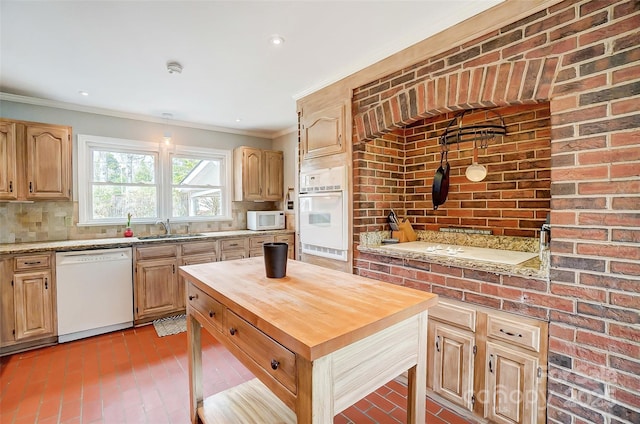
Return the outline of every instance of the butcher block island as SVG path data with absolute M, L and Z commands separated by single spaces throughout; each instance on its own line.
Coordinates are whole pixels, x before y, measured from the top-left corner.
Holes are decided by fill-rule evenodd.
M 287 263 L 287 276 L 279 279 L 266 278 L 263 257 L 230 261 L 184 266 L 179 269 L 187 282 L 187 316 L 191 409 L 192 422 L 225 423 L 332 423 L 334 416 L 405 371 L 409 375 L 407 423 L 425 423 L 427 309 L 437 303 L 437 295 L 291 260 Z M 202 326 L 215 337 L 258 378 L 203 400 L 202 384 L 202 356 L 200 339 Z

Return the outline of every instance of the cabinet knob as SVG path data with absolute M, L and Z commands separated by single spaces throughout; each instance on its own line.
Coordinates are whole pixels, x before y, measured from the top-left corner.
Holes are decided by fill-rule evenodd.
M 232 336 L 236 334 L 237 332 L 237 330 L 236 329 L 232 327 L 229 331 Z
M 214 311 L 209 311 L 209 315 L 212 319 L 214 317 L 215 313 Z
M 189 295 L 188 298 L 190 301 L 198 298 L 197 294 L 195 295 Z
M 271 362 L 271 367 L 273 370 L 277 370 L 280 364 L 276 359 L 272 359 Z

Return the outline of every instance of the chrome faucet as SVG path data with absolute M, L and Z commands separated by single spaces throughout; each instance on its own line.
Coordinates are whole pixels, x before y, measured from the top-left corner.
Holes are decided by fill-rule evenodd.
M 164 228 L 166 236 L 171 234 L 171 228 L 170 223 L 168 218 L 165 222 L 161 220 L 156 221 L 155 225 L 162 225 L 163 229 Z

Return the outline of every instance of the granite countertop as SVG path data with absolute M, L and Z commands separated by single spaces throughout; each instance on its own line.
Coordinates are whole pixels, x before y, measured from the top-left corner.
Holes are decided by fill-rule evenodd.
M 407 243 L 391 244 L 382 244 L 381 240 L 388 237 L 388 232 L 368 233 L 361 237 L 362 242 L 357 248 L 360 252 L 379 255 L 413 261 L 419 261 L 454 267 L 466 268 L 500 274 L 512 275 L 545 280 L 549 279 L 549 251 L 544 251 L 541 260 L 537 250 L 537 239 L 528 239 L 516 237 L 481 236 L 472 236 L 461 234 L 448 234 L 429 231 L 418 231 L 418 240 L 430 244 L 441 244 L 444 250 L 449 246 L 461 247 L 472 246 L 495 250 L 497 254 L 506 251 L 535 253 L 535 256 L 515 264 L 503 263 L 460 257 L 456 255 L 449 255 L 424 249 L 409 249 L 397 248 Z
M 244 237 L 251 236 L 289 234 L 294 233 L 294 230 L 270 230 L 264 231 L 242 230 L 200 233 L 196 236 L 192 235 L 184 235 L 184 237 L 179 237 L 152 239 L 141 239 L 137 237 L 133 237 L 127 238 L 123 237 L 96 239 L 74 240 L 47 241 L 39 242 L 0 244 L 0 254 L 29 253 L 35 252 L 58 251 L 68 251 L 112 248 L 133 246 L 143 244 L 153 244 L 192 241 L 214 240 L 218 239 L 242 236 Z

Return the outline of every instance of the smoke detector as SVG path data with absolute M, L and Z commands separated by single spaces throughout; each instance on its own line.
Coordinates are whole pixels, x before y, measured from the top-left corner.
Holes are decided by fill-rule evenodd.
M 180 63 L 176 62 L 168 62 L 167 65 L 167 70 L 170 74 L 174 74 L 175 73 L 179 74 L 183 71 L 183 67 Z

